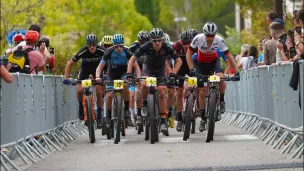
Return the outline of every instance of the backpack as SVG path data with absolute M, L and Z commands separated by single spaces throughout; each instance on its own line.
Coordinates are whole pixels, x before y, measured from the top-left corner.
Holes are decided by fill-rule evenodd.
M 12 64 L 11 67 L 12 68 L 8 71 L 13 73 L 15 72 L 26 73 L 30 73 L 30 62 L 28 56 L 28 52 L 33 51 L 35 50 L 32 48 L 28 48 L 24 50 L 23 51 L 22 46 L 18 46 L 16 50 L 8 57 L 8 62 Z
M 256 67 L 258 62 L 258 59 L 255 58 L 251 56 L 249 56 L 248 59 L 249 60 L 248 63 L 247 69 L 254 67 Z

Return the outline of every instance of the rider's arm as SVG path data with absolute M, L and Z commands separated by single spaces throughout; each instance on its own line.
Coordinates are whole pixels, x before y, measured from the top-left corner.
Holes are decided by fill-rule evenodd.
M 223 51 L 225 55 L 228 59 L 232 68 L 236 71 L 238 71 L 236 62 L 235 62 L 234 58 L 230 52 L 229 51 L 228 47 L 227 47 L 225 42 L 224 39 L 220 39 L 222 40 L 218 42 L 219 44 L 219 48 Z
M 231 66 L 229 61 L 227 59 L 226 63 L 227 61 L 225 69 L 224 73 L 225 72 L 227 75 L 229 72 L 229 70 Z
M 170 58 L 168 58 L 165 62 L 165 66 L 167 73 L 171 73 L 173 70 L 171 67 L 169 62 Z
M 134 65 L 134 67 L 136 72 L 136 76 L 139 77 L 141 76 L 141 71 L 139 66 L 137 62 L 135 60 Z
M 136 60 L 136 57 L 134 56 L 132 56 L 129 61 L 127 71 L 127 73 L 132 73 L 132 71 L 134 64 Z
M 176 73 L 177 73 L 182 65 L 182 61 L 179 56 L 177 56 L 176 52 L 173 48 L 173 47 L 168 45 L 168 51 L 169 55 L 174 61 L 174 67 L 173 72 Z
M 96 78 L 100 78 L 101 73 L 104 68 L 105 64 L 105 63 L 104 59 L 102 59 L 99 64 L 96 70 Z
M 71 66 L 76 63 L 73 59 L 69 61 L 68 60 L 67 66 L 66 64 L 64 79 L 68 79 L 70 74 Z

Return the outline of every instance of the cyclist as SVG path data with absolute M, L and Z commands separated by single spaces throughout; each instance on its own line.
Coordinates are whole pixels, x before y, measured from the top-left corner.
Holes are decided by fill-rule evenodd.
M 142 100 L 141 95 L 140 93 L 136 93 L 136 104 L 137 110 L 136 112 L 134 108 L 134 104 L 135 92 L 139 92 L 140 85 L 137 85 L 135 89 L 135 86 L 131 86 L 129 87 L 130 95 L 130 110 L 131 116 L 136 113 L 137 117 L 136 118 L 136 123 L 138 126 L 142 126 L 143 121 L 141 113 L 144 112 L 142 113 L 146 114 L 146 108 L 142 108 Z M 133 54 L 145 43 L 149 41 L 150 41 L 150 36 L 148 31 L 142 30 L 138 33 L 137 38 L 138 36 L 138 41 L 134 42 L 130 47 L 129 49 Z M 139 67 L 139 71 L 141 71 L 143 63 L 146 58 L 146 54 L 142 54 L 137 61 Z M 134 120 L 134 117 L 132 117 L 132 120 Z
M 173 47 L 176 52 L 182 60 L 183 64 L 177 74 L 177 75 L 182 76 L 188 75 L 190 74 L 190 70 L 187 64 L 186 55 L 186 53 L 189 47 L 192 40 L 198 33 L 198 31 L 194 30 L 189 30 L 185 31 L 180 34 L 180 40 L 174 42 Z M 185 80 L 179 77 L 180 78 L 177 78 L 175 82 L 175 86 L 177 87 L 176 92 L 176 107 L 177 111 L 176 120 L 178 121 L 176 129 L 179 133 L 182 129 L 182 115 L 184 87 L 184 82 Z M 169 114 L 171 109 L 172 112 L 172 108 L 173 107 L 169 108 Z
M 64 80 L 63 83 L 66 84 L 70 84 L 70 80 L 68 78 L 70 74 L 71 66 L 75 64 L 79 59 L 82 59 L 81 66 L 78 79 L 81 80 L 88 79 L 90 74 L 92 74 L 94 78 L 98 77 L 102 77 L 101 76 L 100 72 L 99 75 L 95 75 L 95 72 L 98 65 L 101 59 L 105 52 L 105 49 L 100 46 L 96 45 L 98 44 L 98 39 L 96 35 L 94 34 L 89 34 L 86 38 L 86 43 L 87 45 L 80 50 L 67 64 L 65 70 Z M 100 129 L 101 125 L 101 115 L 103 103 L 102 97 L 103 95 L 102 90 L 102 86 L 98 85 L 96 86 L 97 104 L 98 107 L 97 112 L 97 125 Z M 82 120 L 84 119 L 84 113 L 82 101 L 83 97 L 83 87 L 79 83 L 77 86 L 77 96 L 79 103 L 79 119 Z
M 143 64 L 142 75 L 145 77 L 153 76 L 160 77 L 165 77 L 165 72 L 166 62 L 168 56 L 172 57 L 175 62 L 175 67 L 173 71 L 169 74 L 174 77 L 177 72 L 182 64 L 181 60 L 176 54 L 173 48 L 169 45 L 163 42 L 163 32 L 160 28 L 155 28 L 150 31 L 150 38 L 153 40 L 147 43 L 146 43 L 138 49 L 132 57 L 129 62 L 128 71 L 128 77 L 132 79 L 132 67 L 136 59 L 138 59 L 142 54 L 146 53 L 147 57 Z M 167 115 L 166 109 L 167 107 L 166 92 L 166 86 L 164 82 L 160 82 L 158 86 L 158 91 L 160 111 L 161 123 L 161 131 L 166 133 L 167 129 L 167 123 L 166 119 Z M 143 106 L 147 106 L 147 100 L 146 100 L 148 93 L 146 84 L 142 81 L 141 93 L 143 97 L 144 101 L 143 102 Z
M 114 46 L 109 48 L 105 53 L 96 70 L 96 75 L 101 75 L 103 69 L 106 64 L 108 65 L 107 71 L 108 75 L 107 77 L 107 81 L 113 81 L 118 79 L 122 79 L 123 76 L 125 76 L 127 69 L 128 60 L 131 58 L 132 54 L 124 45 L 124 37 L 120 34 L 115 34 L 113 37 L 112 42 Z M 108 125 L 111 118 L 112 96 L 113 96 L 112 92 L 108 92 L 110 93 L 107 93 L 107 102 L 106 106 L 107 110 L 107 121 Z M 128 111 L 129 107 L 129 94 L 128 87 L 125 83 L 123 92 L 124 96 L 125 104 L 125 111 Z M 113 82 L 109 82 L 106 87 L 109 88 L 113 87 Z M 100 82 L 102 77 L 96 77 L 96 81 Z
M 99 42 L 99 46 L 101 46 L 105 48 L 106 49 L 107 49 L 113 46 L 112 41 L 113 36 L 111 35 L 105 35 L 102 39 L 100 43 Z
M 230 53 L 228 48 L 225 43 L 224 39 L 216 34 L 218 31 L 216 24 L 211 22 L 207 22 L 203 27 L 203 33 L 196 36 L 192 41 L 186 55 L 188 65 L 190 69 L 190 75 L 195 76 L 196 71 L 194 68 L 192 57 L 193 53 L 198 52 L 197 61 L 197 65 L 198 73 L 205 75 L 210 75 L 215 72 L 217 76 L 224 77 L 223 71 L 224 73 L 222 66 L 221 68 L 220 60 L 217 53 L 217 49 L 221 49 L 227 57 L 230 63 L 235 70 L 237 67 L 233 57 Z M 207 92 L 207 86 L 205 88 L 198 84 L 199 100 L 200 112 L 202 120 L 199 129 L 201 132 L 205 130 L 206 117 L 205 116 L 205 96 Z M 226 85 L 224 81 L 220 81 L 220 113 L 223 114 L 226 109 L 225 105 L 224 96 Z M 220 114 L 217 120 L 220 120 Z

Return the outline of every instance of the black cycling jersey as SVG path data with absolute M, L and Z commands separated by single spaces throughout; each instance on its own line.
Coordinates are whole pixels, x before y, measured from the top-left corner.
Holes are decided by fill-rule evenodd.
M 105 49 L 103 47 L 99 46 L 97 46 L 96 51 L 92 54 L 87 47 L 86 45 L 85 47 L 81 48 L 81 50 L 74 56 L 72 60 L 75 62 L 76 62 L 80 59 L 82 59 L 81 68 L 94 68 L 96 69 L 99 63 L 102 58 L 102 57 L 105 53 Z
M 139 42 L 134 42 L 129 48 L 130 51 L 134 54 L 141 46 Z M 144 62 L 146 58 L 146 54 L 144 52 L 137 60 L 139 66 L 142 71 L 142 67 Z
M 163 42 L 161 48 L 157 53 L 153 46 L 151 41 L 144 44 L 135 52 L 134 56 L 135 56 L 137 60 L 139 60 L 141 55 L 146 54 L 146 58 L 144 62 L 145 65 L 152 70 L 161 70 L 165 68 L 165 63 L 166 59 L 170 57 L 174 60 L 175 60 L 179 57 L 176 54 L 176 53 L 172 47 L 168 44 Z

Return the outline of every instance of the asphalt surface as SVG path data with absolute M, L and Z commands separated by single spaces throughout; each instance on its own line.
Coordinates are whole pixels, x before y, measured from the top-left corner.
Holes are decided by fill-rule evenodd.
M 31 171 L 84 171 L 131 170 L 162 169 L 210 167 L 250 165 L 258 164 L 277 163 L 303 162 L 303 158 L 299 159 L 291 159 L 289 154 L 280 154 L 280 150 L 271 149 L 271 145 L 265 145 L 265 143 L 243 131 L 238 128 L 220 122 L 216 124 L 214 140 L 210 143 L 205 143 L 205 133 L 200 133 L 197 128 L 196 133 L 191 135 L 188 141 L 182 141 L 182 133 L 177 132 L 175 129 L 170 129 L 170 137 L 160 135 L 160 142 L 155 144 L 150 144 L 150 142 L 144 140 L 144 134 L 137 135 L 135 129 L 130 127 L 127 130 L 127 136 L 122 138 L 121 144 L 114 145 L 113 140 L 107 140 L 105 136 L 101 136 L 101 130 L 96 130 L 96 143 L 90 145 L 88 135 L 85 135 L 72 142 L 61 150 L 54 153 L 29 166 L 21 167 L 22 170 Z M 276 171 L 281 170 L 287 170 L 302 171 L 304 168 L 286 169 L 276 169 Z

